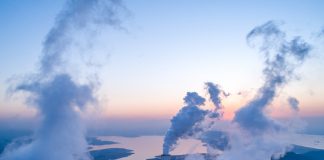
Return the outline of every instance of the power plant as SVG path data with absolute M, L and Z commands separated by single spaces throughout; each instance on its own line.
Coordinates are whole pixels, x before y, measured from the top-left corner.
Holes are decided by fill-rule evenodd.
M 161 160 L 171 160 L 171 156 L 168 154 L 162 154 L 161 156 Z
M 146 159 L 149 160 L 185 160 L 187 156 L 189 156 L 188 154 L 180 155 L 175 155 L 163 154 L 159 156 L 154 157 L 156 158 Z M 209 155 L 205 153 L 197 153 L 202 156 L 203 156 L 205 160 L 211 160 L 216 158 L 215 156 Z
M 186 156 L 187 155 L 175 155 L 163 154 L 159 156 L 154 157 L 156 158 L 146 159 L 149 160 L 184 160 Z

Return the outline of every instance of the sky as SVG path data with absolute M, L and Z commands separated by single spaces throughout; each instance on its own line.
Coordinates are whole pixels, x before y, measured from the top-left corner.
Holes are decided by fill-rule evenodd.
M 123 17 L 122 27 L 126 29 L 117 30 L 105 29 L 98 31 L 99 35 L 94 41 L 90 49 L 86 47 L 85 51 L 94 52 L 94 61 L 99 60 L 102 65 L 98 70 L 101 86 L 97 94 L 100 101 L 96 112 L 100 112 L 100 117 L 116 119 L 170 119 L 183 105 L 183 98 L 188 91 L 198 91 L 201 95 L 205 95 L 204 83 L 210 81 L 218 84 L 227 92 L 232 95 L 223 100 L 225 108 L 225 118 L 231 119 L 235 111 L 251 99 L 262 84 L 263 56 L 259 54 L 257 49 L 249 47 L 246 42 L 246 36 L 253 28 L 270 20 L 278 21 L 289 36 L 300 36 L 319 45 L 313 51 L 302 67 L 298 68 L 296 79 L 281 89 L 272 106 L 271 114 L 280 117 L 285 117 L 290 115 L 289 105 L 286 99 L 290 96 L 296 97 L 300 103 L 300 115 L 306 117 L 324 117 L 324 88 L 322 84 L 324 77 L 324 49 L 320 48 L 324 41 L 316 36 L 324 26 L 324 1 L 309 0 L 265 1 L 251 0 L 247 1 L 177 0 L 157 0 L 153 1 L 135 0 L 125 0 L 124 4 L 128 11 L 127 16 Z M 1 119 L 17 117 L 36 117 L 36 109 L 24 103 L 26 95 L 20 94 L 11 94 L 7 91 L 15 80 L 34 72 L 39 66 L 39 59 L 46 34 L 54 24 L 56 15 L 61 9 L 65 1 L 61 0 L 54 1 L 46 0 L 1 0 L 0 5 L 0 114 Z M 76 74 L 81 74 L 81 68 L 74 68 Z M 208 102 L 205 108 L 212 108 L 212 104 Z

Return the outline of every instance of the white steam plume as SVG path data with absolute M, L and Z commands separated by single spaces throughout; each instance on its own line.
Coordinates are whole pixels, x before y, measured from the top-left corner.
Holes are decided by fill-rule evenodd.
M 294 37 L 292 40 L 288 41 L 286 39 L 285 33 L 279 29 L 279 27 L 272 21 L 271 21 L 255 28 L 247 35 L 247 40 L 249 44 L 256 38 L 261 37 L 261 41 L 260 51 L 266 56 L 265 63 L 265 67 L 263 70 L 263 72 L 265 79 L 263 86 L 259 89 L 257 94 L 253 100 L 243 107 L 236 112 L 234 120 L 236 122 L 242 127 L 250 131 L 256 132 L 261 131 L 261 132 L 266 131 L 269 129 L 280 129 L 280 126 L 273 120 L 266 115 L 264 110 L 273 100 L 276 95 L 276 92 L 279 87 L 283 87 L 290 80 L 294 74 L 294 69 L 301 65 L 311 50 L 311 46 L 299 37 Z
M 197 94 L 196 92 L 188 92 L 185 98 L 184 99 L 186 106 L 183 107 L 177 114 L 177 115 L 172 118 L 171 122 L 171 126 L 167 132 L 164 139 L 163 150 L 163 154 L 169 154 L 170 151 L 172 151 L 180 138 L 185 138 L 186 136 L 190 136 L 195 132 L 193 129 L 195 124 L 196 125 L 202 121 L 207 113 L 208 112 L 199 108 L 200 105 L 204 105 L 205 99 Z
M 299 102 L 296 98 L 292 97 L 289 97 L 287 100 L 291 107 L 294 111 L 299 111 Z
M 88 153 L 84 129 L 81 121 L 80 114 L 87 105 L 93 105 L 96 101 L 94 94 L 95 84 L 90 82 L 86 84 L 79 84 L 77 78 L 73 79 L 71 75 L 67 70 L 66 64 L 69 62 L 68 55 L 70 54 L 69 49 L 76 40 L 73 35 L 73 31 L 85 31 L 90 28 L 97 29 L 102 26 L 107 25 L 116 28 L 120 28 L 120 23 L 119 14 L 124 8 L 119 0 L 68 0 L 64 8 L 56 18 L 56 22 L 48 34 L 43 44 L 42 55 L 40 61 L 40 70 L 29 79 L 25 79 L 25 81 L 15 87 L 15 91 L 24 91 L 30 93 L 28 101 L 32 103 L 38 110 L 41 117 L 41 122 L 34 135 L 32 142 L 6 152 L 0 158 L 0 160 L 87 160 L 92 159 Z
M 248 45 L 255 46 L 253 42 L 258 42 L 259 46 L 260 52 L 265 55 L 265 66 L 263 73 L 265 79 L 264 83 L 260 88 L 254 98 L 236 112 L 233 120 L 229 123 L 221 119 L 222 114 L 216 114 L 217 116 L 206 116 L 190 129 L 191 138 L 195 138 L 200 139 L 203 143 L 207 144 L 208 149 L 208 153 L 213 158 L 219 160 L 264 160 L 277 159 L 290 149 L 290 145 L 286 140 L 293 131 L 288 126 L 272 118 L 267 114 L 266 109 L 272 102 L 277 94 L 277 90 L 285 86 L 289 81 L 293 79 L 295 69 L 301 65 L 309 54 L 312 48 L 311 45 L 304 41 L 301 37 L 297 37 L 287 40 L 286 33 L 279 28 L 279 25 L 272 21 L 266 23 L 253 29 L 247 36 Z M 225 92 L 221 91 L 218 86 L 211 83 L 206 83 L 210 98 L 216 108 L 214 111 L 205 111 L 209 113 L 217 112 L 222 108 L 220 95 L 226 96 Z M 298 111 L 298 101 L 291 97 L 289 101 L 294 109 Z M 177 132 L 177 124 L 172 123 L 173 132 Z M 180 136 L 176 140 L 184 137 Z
M 210 131 L 208 127 L 215 121 L 209 121 L 203 124 L 200 124 L 207 118 L 212 118 L 219 119 L 223 116 L 220 110 L 222 108 L 221 99 L 221 95 L 228 96 L 224 91 L 220 89 L 219 85 L 215 84 L 211 82 L 205 82 L 206 88 L 210 99 L 216 107 L 213 111 L 204 110 L 198 107 L 199 106 L 204 105 L 205 98 L 201 97 L 195 92 L 188 92 L 184 100 L 187 105 L 180 110 L 177 115 L 172 118 L 171 122 L 171 126 L 167 132 L 165 138 L 164 137 L 163 152 L 165 154 L 169 154 L 176 146 L 178 139 L 183 138 L 195 138 L 200 140 L 204 143 L 206 143 L 209 147 L 221 150 L 224 150 L 227 146 L 227 137 L 223 132 L 219 131 Z

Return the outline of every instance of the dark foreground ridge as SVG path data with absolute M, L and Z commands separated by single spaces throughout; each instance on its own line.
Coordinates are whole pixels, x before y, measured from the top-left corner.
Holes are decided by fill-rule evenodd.
M 324 156 L 324 151 L 310 151 L 312 152 L 308 152 L 303 154 L 299 154 L 292 152 L 285 153 L 287 154 L 282 158 L 279 160 L 323 160 Z

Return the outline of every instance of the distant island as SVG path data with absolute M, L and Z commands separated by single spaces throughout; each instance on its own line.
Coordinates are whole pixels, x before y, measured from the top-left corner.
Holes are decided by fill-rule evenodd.
M 133 154 L 134 154 L 132 150 L 121 148 L 106 148 L 108 149 L 95 150 L 91 150 L 90 153 L 94 160 L 113 160 L 122 158 L 127 157 Z M 89 137 L 88 136 L 87 141 L 89 145 L 98 146 L 105 145 L 118 144 L 117 142 L 111 141 L 101 140 L 96 137 Z
M 106 148 L 108 149 L 97 150 L 93 150 L 89 151 L 90 154 L 93 158 L 93 160 L 113 160 L 122 158 L 127 157 L 133 154 L 133 150 L 126 149 L 122 148 Z M 32 142 L 32 138 L 28 137 L 23 137 L 19 138 L 6 138 L 0 139 L 0 153 L 1 155 L 7 145 L 13 143 L 18 146 L 24 144 L 28 144 Z M 88 137 L 87 140 L 88 144 L 94 146 L 109 145 L 114 144 L 118 144 L 117 142 L 111 141 L 101 140 L 95 137 Z M 91 147 L 88 148 L 91 149 Z
M 117 142 L 102 140 L 101 140 L 96 137 L 88 137 L 87 139 L 88 145 L 93 145 L 97 146 L 104 145 L 119 144 Z
M 132 150 L 121 148 L 110 148 L 106 149 L 90 151 L 91 156 L 95 159 L 93 160 L 112 160 L 119 159 L 125 157 L 127 157 L 133 154 L 134 154 Z

